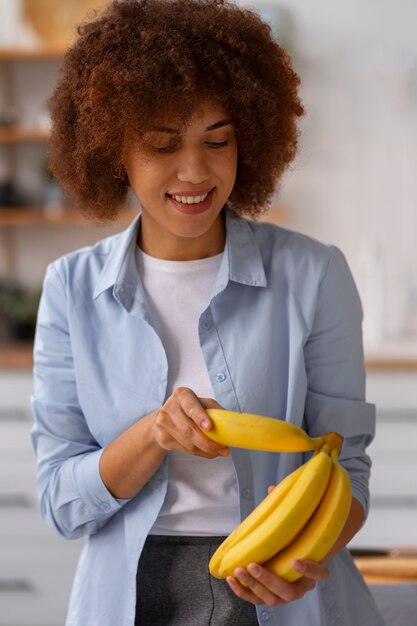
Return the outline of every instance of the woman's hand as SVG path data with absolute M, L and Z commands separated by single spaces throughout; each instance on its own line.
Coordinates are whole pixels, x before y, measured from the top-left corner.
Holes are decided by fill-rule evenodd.
M 329 574 L 326 564 L 339 551 L 346 546 L 362 525 L 364 517 L 364 510 L 358 500 L 352 498 L 351 510 L 344 527 L 337 540 L 326 556 L 320 562 L 304 559 L 298 559 L 292 562 L 292 567 L 303 575 L 300 579 L 291 583 L 280 577 L 258 564 L 250 563 L 247 568 L 237 567 L 234 572 L 235 577 L 229 576 L 226 580 L 231 588 L 237 596 L 254 604 L 266 604 L 270 606 L 275 606 L 300 599 L 309 591 L 315 588 L 317 581 L 322 581 L 328 578 Z M 269 494 L 275 485 L 270 485 L 267 490 Z M 239 578 L 244 584 L 239 583 Z
M 213 427 L 213 423 L 205 411 L 204 408 L 223 408 L 212 398 L 199 398 L 190 388 L 180 387 L 175 389 L 161 408 L 154 413 L 154 424 L 153 429 L 155 439 L 160 447 L 165 450 L 179 450 L 194 455 L 210 459 L 219 456 L 228 456 L 230 451 L 227 447 L 212 441 L 203 434 L 202 430 L 208 431 Z
M 297 600 L 301 598 L 316 586 L 317 581 L 325 580 L 329 575 L 329 571 L 323 564 L 308 560 L 297 560 L 292 563 L 293 568 L 302 573 L 302 577 L 296 581 L 291 583 L 255 563 L 249 564 L 247 568 L 239 567 L 234 570 L 235 577 L 229 576 L 226 579 L 230 587 L 238 597 L 253 604 L 265 604 L 269 606 L 276 606 Z M 243 586 L 239 581 L 244 582 Z

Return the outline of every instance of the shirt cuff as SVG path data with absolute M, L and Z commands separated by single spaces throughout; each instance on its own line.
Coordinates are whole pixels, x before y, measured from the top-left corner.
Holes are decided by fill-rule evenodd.
M 369 510 L 369 500 L 368 491 L 365 495 L 359 486 L 355 485 L 355 483 L 351 481 L 351 492 L 352 498 L 355 498 L 361 505 L 364 511 L 364 516 L 361 528 L 366 521 L 368 516 Z
M 132 499 L 120 499 L 113 497 L 105 485 L 100 475 L 99 466 L 101 456 L 105 449 L 103 448 L 96 451 L 80 456 L 78 461 L 74 467 L 74 473 L 75 481 L 82 499 L 92 515 L 97 519 L 109 518 L 122 508 L 121 507 Z

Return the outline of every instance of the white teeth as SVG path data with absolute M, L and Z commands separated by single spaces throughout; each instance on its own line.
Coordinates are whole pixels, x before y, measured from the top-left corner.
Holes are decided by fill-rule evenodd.
M 194 204 L 202 202 L 207 198 L 208 194 L 208 193 L 201 196 L 193 196 L 195 197 L 189 196 L 188 197 L 182 196 L 171 196 L 178 202 L 180 202 L 186 204 Z

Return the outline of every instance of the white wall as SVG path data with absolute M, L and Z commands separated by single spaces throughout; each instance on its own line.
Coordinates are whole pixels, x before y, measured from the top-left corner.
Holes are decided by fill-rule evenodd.
M 294 65 L 302 80 L 301 94 L 307 113 L 302 123 L 301 149 L 293 171 L 287 174 L 279 197 L 282 204 L 290 208 L 292 217 L 291 227 L 340 246 L 349 260 L 361 293 L 366 314 L 365 330 L 367 342 L 408 337 L 417 338 L 417 260 L 415 241 L 417 229 L 417 3 L 413 0 L 398 2 L 391 0 L 313 0 L 281 0 L 277 2 L 240 2 L 252 6 L 283 7 L 289 14 L 287 29 Z

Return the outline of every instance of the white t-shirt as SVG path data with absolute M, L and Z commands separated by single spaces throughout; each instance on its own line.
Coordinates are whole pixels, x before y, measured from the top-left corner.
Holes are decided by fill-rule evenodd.
M 149 256 L 137 247 L 137 263 L 154 326 L 164 346 L 168 362 L 168 377 L 167 398 L 175 388 L 181 386 L 189 387 L 200 397 L 214 397 L 211 384 L 200 346 L 198 331 L 199 317 L 209 303 L 213 285 L 221 263 L 223 253 L 212 257 L 190 261 L 168 261 Z M 150 534 L 167 535 L 227 535 L 240 522 L 237 478 L 231 456 L 207 459 L 178 451 L 169 451 L 168 456 L 169 480 L 165 501 Z

